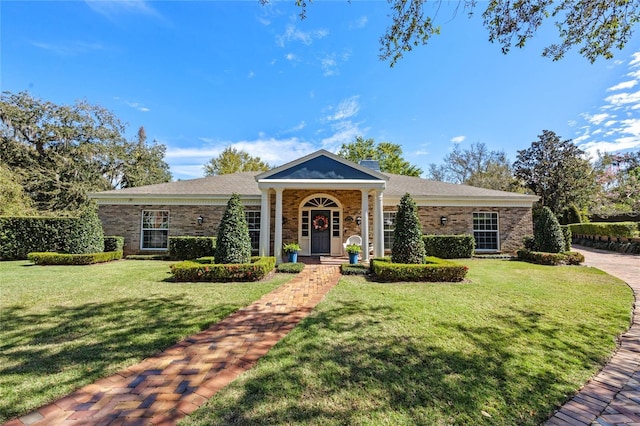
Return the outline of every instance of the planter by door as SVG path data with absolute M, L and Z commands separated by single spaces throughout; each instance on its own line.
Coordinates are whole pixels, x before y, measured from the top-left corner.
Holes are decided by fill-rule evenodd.
M 298 252 L 291 252 L 289 253 L 288 254 L 289 262 L 292 263 L 297 263 L 297 260 Z
M 349 263 L 352 264 L 357 264 L 358 262 L 359 253 L 349 253 Z

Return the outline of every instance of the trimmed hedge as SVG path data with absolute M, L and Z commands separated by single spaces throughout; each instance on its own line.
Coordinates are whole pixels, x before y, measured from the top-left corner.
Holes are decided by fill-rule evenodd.
M 124 245 L 124 237 L 118 236 L 104 236 L 104 252 L 119 251 L 123 251 Z
M 578 265 L 585 261 L 584 257 L 581 253 L 575 252 L 552 253 L 531 251 L 527 250 L 517 250 L 517 256 L 518 260 L 543 265 L 549 265 L 553 266 L 562 265 Z
M 355 265 L 351 264 L 345 263 L 340 265 L 340 270 L 342 275 L 369 275 L 370 269 L 368 266 L 360 264 Z
M 0 217 L 0 260 L 16 260 L 27 259 L 27 255 L 32 252 L 53 252 L 75 254 L 99 253 L 104 251 L 104 237 L 101 223 L 95 211 L 90 210 L 77 217 Z
M 300 263 L 296 262 L 298 263 L 283 263 L 279 264 L 276 268 L 278 273 L 299 273 L 304 269 L 305 265 L 304 263 Z
M 182 260 L 195 259 L 207 256 L 213 256 L 215 252 L 216 242 L 216 237 L 210 237 L 178 236 L 169 236 L 169 258 L 176 260 Z
M 390 258 L 386 257 L 384 258 L 375 258 L 370 261 L 372 275 L 375 280 L 385 282 L 412 282 L 416 281 L 423 282 L 458 282 L 464 280 L 469 267 L 435 257 L 425 257 L 425 264 L 404 264 L 392 263 Z
M 475 240 L 473 236 L 469 234 L 464 234 L 460 235 L 424 235 L 423 239 L 427 256 L 435 256 L 442 259 L 471 258 L 473 255 L 475 248 Z
M 573 235 L 587 235 L 598 236 L 621 237 L 631 238 L 637 235 L 640 229 L 640 222 L 619 222 L 615 223 L 585 223 L 568 225 L 570 228 Z
M 131 255 L 127 255 L 124 259 L 131 260 L 154 260 L 163 261 L 170 260 L 169 256 L 164 254 L 133 254 Z
M 633 254 L 640 254 L 640 241 L 619 241 L 606 239 L 602 240 L 594 236 L 588 236 L 581 238 L 575 236 L 573 240 L 575 244 L 598 249 Z
M 572 233 L 571 228 L 567 225 L 561 225 L 561 230 L 563 235 L 565 246 L 565 251 L 569 252 L 570 250 L 571 252 L 572 237 Z
M 275 257 L 251 257 L 251 263 L 239 264 L 205 264 L 187 260 L 169 266 L 175 282 L 219 282 L 248 281 L 257 281 L 268 275 L 275 267 L 276 261 Z
M 122 251 L 112 251 L 108 252 L 103 252 L 83 254 L 72 254 L 49 252 L 33 252 L 28 254 L 28 260 L 38 265 L 87 265 L 112 261 L 121 259 L 123 255 Z

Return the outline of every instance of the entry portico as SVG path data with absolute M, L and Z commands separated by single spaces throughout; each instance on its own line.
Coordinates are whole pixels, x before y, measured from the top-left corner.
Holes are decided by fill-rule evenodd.
M 388 177 L 380 172 L 351 162 L 324 150 L 320 150 L 297 160 L 256 176 L 256 180 L 261 193 L 260 237 L 259 254 L 265 256 L 269 255 L 272 244 L 278 262 L 282 262 L 283 230 L 283 222 L 294 219 L 297 224 L 297 240 L 301 247 L 301 255 L 326 255 L 339 256 L 343 254 L 343 242 L 351 235 L 343 235 L 351 228 L 345 225 L 355 221 L 359 227 L 359 234 L 362 238 L 362 260 L 369 260 L 370 222 L 369 196 L 373 196 L 373 236 L 372 240 L 374 256 L 382 256 L 384 252 L 383 223 L 383 195 Z M 345 205 L 334 194 L 347 191 L 360 191 L 360 212 L 355 218 L 351 215 L 345 216 Z M 283 217 L 283 201 L 285 193 L 303 191 L 308 194 L 303 197 L 289 197 L 299 204 L 292 209 L 298 213 L 296 218 Z M 271 241 L 271 214 L 273 210 L 273 241 Z M 275 202 L 275 209 L 270 208 Z

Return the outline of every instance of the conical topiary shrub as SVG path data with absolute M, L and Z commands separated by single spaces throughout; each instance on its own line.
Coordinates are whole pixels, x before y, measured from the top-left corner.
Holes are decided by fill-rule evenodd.
M 543 252 L 554 253 L 559 253 L 565 251 L 565 244 L 564 237 L 557 218 L 549 208 L 545 206 L 542 209 L 534 225 L 534 234 L 535 250 Z
M 417 207 L 411 196 L 407 193 L 401 199 L 396 216 L 396 224 L 394 234 L 394 239 L 392 249 L 392 262 L 396 263 L 413 264 L 419 264 L 424 263 L 425 257 L 425 248 L 422 236 L 422 231 L 417 212 Z
M 234 193 L 228 202 L 218 230 L 215 254 L 215 262 L 220 264 L 235 263 L 250 263 L 251 259 L 251 243 L 250 236 L 244 210 L 238 195 Z

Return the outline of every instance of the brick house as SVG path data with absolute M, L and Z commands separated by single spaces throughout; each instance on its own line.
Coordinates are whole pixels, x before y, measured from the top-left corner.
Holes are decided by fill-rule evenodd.
M 369 250 L 363 250 L 363 260 L 388 252 L 392 245 L 395 217 L 400 198 L 409 192 L 417 204 L 424 234 L 474 234 L 477 252 L 512 252 L 521 246 L 522 236 L 532 233 L 532 205 L 539 197 L 479 188 L 380 172 L 374 162 L 352 163 L 325 150 L 321 150 L 264 173 L 250 172 L 215 176 L 96 193 L 91 196 L 97 201 L 105 235 L 125 236 L 125 254 L 162 252 L 168 249 L 168 235 L 215 236 L 224 210 L 232 193 L 238 193 L 244 205 L 255 254 L 276 256 L 281 261 L 283 244 L 295 241 L 302 247 L 301 256 L 316 255 L 343 256 L 346 238 L 356 234 L 369 243 Z

